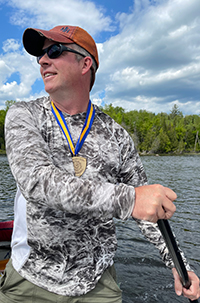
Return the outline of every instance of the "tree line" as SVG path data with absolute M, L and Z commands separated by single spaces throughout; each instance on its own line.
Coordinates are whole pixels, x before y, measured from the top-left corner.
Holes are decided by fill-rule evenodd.
M 169 114 L 161 112 L 157 114 L 143 110 L 126 111 L 121 107 L 113 107 L 112 104 L 106 105 L 101 109 L 126 129 L 131 136 L 139 152 L 145 154 L 178 154 L 192 152 L 200 152 L 200 115 L 187 115 L 185 117 L 179 109 L 177 105 L 174 105 Z
M 161 112 L 157 114 L 143 110 L 126 111 L 121 107 L 115 107 L 111 104 L 101 107 L 101 110 L 111 116 L 114 120 L 125 128 L 133 139 L 137 149 L 140 153 L 147 154 L 163 154 L 176 153 L 178 154 L 190 152 L 200 152 L 200 115 L 186 115 L 185 117 L 176 104 L 175 104 L 169 114 Z M 5 109 L 0 110 L 0 149 L 5 151 L 4 127 L 5 117 L 9 107 L 16 101 L 10 100 L 5 101 Z
M 7 100 L 5 103 L 5 109 L 0 110 L 0 149 L 1 151 L 5 151 L 5 147 L 4 130 L 4 125 L 6 114 L 10 106 L 16 102 L 16 101 L 11 100 Z

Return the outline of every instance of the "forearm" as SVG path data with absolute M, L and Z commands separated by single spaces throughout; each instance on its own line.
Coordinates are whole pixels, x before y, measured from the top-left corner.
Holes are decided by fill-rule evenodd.
M 142 233 L 150 242 L 154 244 L 157 249 L 158 249 L 162 259 L 166 265 L 167 267 L 172 268 L 174 267 L 174 264 L 164 240 L 162 235 L 158 227 L 157 223 L 153 223 L 141 220 L 136 220 L 137 223 Z M 190 266 L 185 257 L 184 254 L 180 248 L 179 246 L 179 249 L 182 256 L 183 260 L 187 270 L 191 270 Z

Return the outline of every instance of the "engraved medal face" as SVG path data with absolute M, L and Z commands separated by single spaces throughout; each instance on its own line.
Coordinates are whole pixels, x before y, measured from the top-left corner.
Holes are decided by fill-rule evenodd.
M 86 159 L 82 157 L 77 156 L 86 138 L 89 133 L 92 126 L 95 115 L 95 108 L 89 99 L 89 102 L 87 110 L 85 122 L 83 126 L 82 130 L 75 147 L 69 129 L 65 120 L 65 118 L 61 110 L 56 107 L 53 102 L 52 100 L 51 103 L 51 109 L 54 116 L 66 139 L 72 156 L 73 163 L 75 174 L 75 176 L 80 177 L 85 172 L 87 163 Z
M 86 162 L 87 162 L 85 158 L 76 156 L 75 156 L 73 157 L 72 157 L 75 173 L 76 176 L 79 177 L 85 172 L 86 168 Z

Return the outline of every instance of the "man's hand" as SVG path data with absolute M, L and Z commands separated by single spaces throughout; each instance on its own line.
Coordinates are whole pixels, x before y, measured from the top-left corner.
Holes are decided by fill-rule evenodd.
M 172 269 L 175 285 L 175 291 L 178 296 L 182 295 L 182 294 L 186 297 L 191 300 L 197 300 L 200 296 L 199 278 L 198 278 L 194 272 L 188 271 L 188 276 L 191 283 L 191 285 L 189 289 L 184 288 L 181 283 L 180 278 L 175 268 Z
M 168 188 L 158 184 L 152 185 L 147 185 L 135 188 L 135 192 L 136 196 L 135 199 L 135 203 L 132 214 L 133 218 L 144 220 L 156 223 L 160 219 L 167 219 L 171 218 L 174 213 L 176 208 L 173 202 L 177 197 L 175 192 Z

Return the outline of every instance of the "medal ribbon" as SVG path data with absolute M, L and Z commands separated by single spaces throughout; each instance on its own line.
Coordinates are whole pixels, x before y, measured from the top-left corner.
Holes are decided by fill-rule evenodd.
M 87 111 L 86 116 L 85 122 L 78 140 L 75 148 L 74 145 L 73 140 L 66 122 L 63 114 L 54 104 L 51 100 L 51 109 L 57 121 L 57 122 L 61 129 L 68 143 L 68 145 L 73 156 L 76 156 L 80 150 L 92 126 L 95 114 L 95 109 L 93 105 L 89 99 L 89 103 Z

